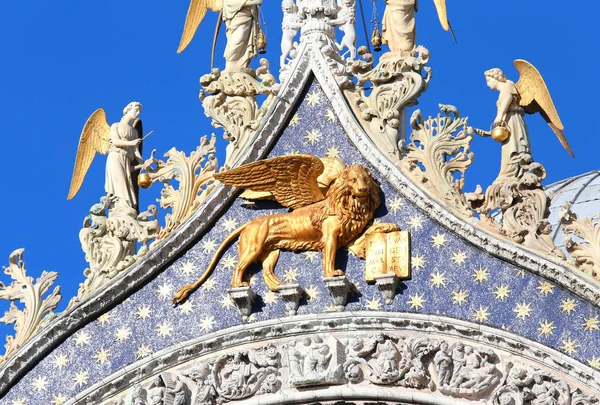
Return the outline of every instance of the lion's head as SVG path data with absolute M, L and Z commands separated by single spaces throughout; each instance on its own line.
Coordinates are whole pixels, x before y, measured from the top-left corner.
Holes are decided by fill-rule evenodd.
M 361 165 L 355 164 L 344 169 L 330 187 L 327 193 L 327 197 L 331 208 L 336 212 L 351 217 L 356 217 L 366 215 L 371 217 L 381 202 L 380 197 L 380 188 L 371 175 L 368 169 Z

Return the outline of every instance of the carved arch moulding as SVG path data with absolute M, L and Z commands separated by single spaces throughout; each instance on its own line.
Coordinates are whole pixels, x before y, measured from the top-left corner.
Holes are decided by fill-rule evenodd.
M 292 319 L 262 322 L 221 331 L 161 352 L 111 376 L 65 404 L 100 404 L 105 405 L 146 403 L 153 392 L 163 400 L 156 404 L 220 404 L 229 402 L 246 404 L 383 403 L 527 405 L 532 404 L 575 405 L 594 405 L 600 403 L 600 376 L 590 368 L 537 343 L 527 341 L 508 332 L 447 318 L 414 314 L 359 313 L 308 315 Z

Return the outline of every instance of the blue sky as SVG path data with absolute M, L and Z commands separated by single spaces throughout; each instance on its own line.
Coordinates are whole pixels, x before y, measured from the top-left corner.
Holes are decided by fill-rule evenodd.
M 209 72 L 211 42 L 216 20 L 214 12 L 206 18 L 190 47 L 181 55 L 175 53 L 188 6 L 187 1 L 125 0 L 50 1 L 38 0 L 31 2 L 0 2 L 1 81 L 0 90 L 1 143 L 6 184 L 0 207 L 3 219 L 0 240 L 0 263 L 7 264 L 9 253 L 24 246 L 28 274 L 37 277 L 43 270 L 58 271 L 64 299 L 58 309 L 63 309 L 76 292 L 86 266 L 78 235 L 84 216 L 103 193 L 104 156 L 97 157 L 80 192 L 72 202 L 66 199 L 80 132 L 88 116 L 98 107 L 106 108 L 110 122 L 117 121 L 124 106 L 133 99 L 144 104 L 143 118 L 146 131 L 154 128 L 155 132 L 145 143 L 145 155 L 155 148 L 159 157 L 173 146 L 188 153 L 196 147 L 201 136 L 216 132 L 220 139 L 222 132 L 211 127 L 198 99 L 199 77 Z M 500 66 L 513 81 L 519 77 L 511 62 L 518 57 L 529 60 L 542 72 L 566 128 L 565 133 L 578 159 L 570 159 L 540 115 L 528 117 L 534 159 L 544 164 L 548 171 L 546 184 L 597 168 L 599 125 L 595 118 L 600 82 L 596 70 L 598 2 L 577 3 L 580 7 L 569 9 L 562 0 L 505 0 L 501 3 L 477 0 L 448 0 L 449 15 L 458 38 L 458 45 L 439 26 L 432 1 L 421 0 L 418 22 L 418 42 L 430 48 L 433 79 L 419 106 L 426 115 L 436 115 L 438 103 L 455 104 L 475 127 L 488 128 L 495 115 L 496 93 L 486 88 L 483 71 Z M 467 172 L 466 192 L 474 189 L 476 184 L 489 185 L 498 173 L 501 147 L 490 139 L 474 139 L 475 162 Z M 265 0 L 264 12 L 269 40 L 268 56 L 275 74 L 278 70 L 281 13 L 278 1 Z M 154 203 L 159 189 L 142 194 L 142 206 Z M 221 39 L 217 52 L 217 65 L 224 66 L 221 56 L 225 41 Z M 371 20 L 371 1 L 363 0 L 367 21 Z M 380 19 L 385 4 L 380 0 L 378 6 Z M 8 303 L 0 301 L 0 312 L 8 308 Z M 218 145 L 221 152 L 226 147 L 221 138 Z M 0 336 L 11 330 L 0 326 Z M 2 273 L 0 281 L 10 282 Z

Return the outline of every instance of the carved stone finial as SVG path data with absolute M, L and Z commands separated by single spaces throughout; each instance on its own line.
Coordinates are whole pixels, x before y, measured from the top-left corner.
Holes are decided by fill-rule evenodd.
M 299 302 L 303 295 L 304 291 L 300 285 L 296 284 L 285 284 L 287 285 L 282 285 L 277 288 L 280 293 L 286 309 L 288 315 L 292 316 L 296 314 L 299 306 Z
M 247 322 L 249 318 L 252 313 L 252 308 L 256 297 L 255 293 L 250 286 L 243 286 L 245 287 L 240 287 L 228 289 L 227 292 L 228 294 L 235 304 L 239 311 L 243 322 Z
M 348 296 L 351 290 L 352 284 L 345 276 L 335 276 L 337 277 L 323 278 L 323 281 L 326 285 L 328 289 L 333 300 L 333 303 L 337 311 L 343 311 L 347 302 Z
M 385 304 L 389 305 L 393 304 L 397 289 L 401 282 L 399 278 L 394 274 L 381 274 L 379 275 L 374 275 L 375 283 L 377 287 L 380 291 L 384 300 Z
M 13 281 L 8 286 L 0 282 L 0 298 L 11 301 L 9 310 L 1 317 L 0 321 L 8 325 L 13 324 L 16 332 L 15 336 L 7 336 L 6 351 L 4 355 L 0 357 L 0 365 L 6 361 L 8 357 L 16 351 L 34 335 L 38 332 L 46 319 L 51 316 L 52 312 L 61 300 L 60 287 L 56 286 L 51 294 L 44 298 L 44 296 L 58 277 L 58 273 L 44 271 L 36 281 L 31 277 L 26 276 L 25 262 L 23 260 L 24 249 L 19 249 L 12 252 L 9 258 L 9 267 L 4 267 L 4 271 Z M 15 301 L 19 301 L 24 304 L 24 309 L 20 309 L 15 305 Z

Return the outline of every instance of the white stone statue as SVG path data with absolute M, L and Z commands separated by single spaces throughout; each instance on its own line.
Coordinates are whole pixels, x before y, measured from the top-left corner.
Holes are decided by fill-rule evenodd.
M 262 0 L 191 0 L 180 44 L 178 49 L 178 53 L 182 52 L 192 40 L 198 27 L 209 9 L 213 11 L 220 11 L 222 19 L 226 27 L 227 44 L 224 54 L 226 62 L 226 71 L 236 70 L 249 67 L 251 59 L 257 55 L 256 39 L 258 30 L 258 6 L 262 4 Z
M 350 52 L 350 59 L 355 61 L 357 53 L 356 42 L 357 38 L 356 31 L 356 5 L 355 0 L 340 0 L 339 9 L 336 19 L 329 22 L 332 26 L 339 26 L 340 30 L 344 33 L 344 35 L 340 43 L 335 44 L 340 52 L 346 48 L 349 50 L 345 53 L 341 55 L 343 56 Z
M 138 170 L 142 169 L 144 161 L 140 153 L 139 146 L 142 140 L 142 126 L 139 117 L 143 106 L 137 102 L 130 102 L 123 111 L 123 116 L 119 122 L 110 126 L 106 119 L 106 112 L 102 109 L 96 110 L 87 121 L 82 132 L 79 143 L 71 185 L 67 199 L 71 199 L 77 194 L 96 153 L 108 154 L 105 175 L 105 190 L 108 197 L 111 209 L 116 208 L 127 211 L 138 210 L 137 184 L 133 181 Z
M 388 45 L 392 53 L 408 54 L 413 50 L 416 44 L 416 27 L 415 14 L 418 9 L 418 0 L 386 0 L 386 7 L 384 12 L 382 28 L 382 37 L 383 43 Z M 445 0 L 434 0 L 440 22 L 443 28 L 447 31 L 451 28 L 448 20 Z
M 280 66 L 284 66 L 289 55 L 294 48 L 294 39 L 299 29 L 302 27 L 303 23 L 298 14 L 298 8 L 293 0 L 283 0 L 282 5 L 283 16 L 282 25 L 281 54 L 280 61 Z

